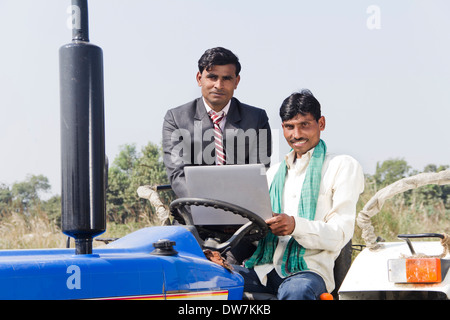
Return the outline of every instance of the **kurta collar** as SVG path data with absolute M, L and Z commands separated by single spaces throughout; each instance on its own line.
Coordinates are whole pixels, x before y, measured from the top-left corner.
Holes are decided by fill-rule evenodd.
M 295 152 L 296 151 L 292 150 L 285 156 L 285 159 L 288 170 L 292 168 L 294 165 L 296 160 L 295 156 Z M 310 160 L 315 148 L 313 148 L 308 151 L 301 157 L 302 161 L 306 161 L 309 163 Z

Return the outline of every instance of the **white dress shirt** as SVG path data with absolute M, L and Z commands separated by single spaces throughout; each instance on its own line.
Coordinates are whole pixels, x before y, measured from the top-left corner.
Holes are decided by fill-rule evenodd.
M 229 101 L 225 107 L 220 111 L 222 111 L 224 112 L 224 116 L 221 121 L 220 120 L 219 126 L 223 133 L 226 121 L 226 117 L 228 113 L 231 104 L 231 100 L 229 100 Z M 209 116 L 209 112 L 212 111 L 214 110 L 208 105 L 203 96 L 202 95 L 203 102 L 205 106 L 207 112 Z
M 253 267 L 263 285 L 267 284 L 267 274 L 275 268 L 276 272 L 282 277 L 281 264 L 286 245 L 292 236 L 301 245 L 305 248 L 304 258 L 309 270 L 318 273 L 324 280 L 329 293 L 334 289 L 334 279 L 333 272 L 334 262 L 341 250 L 350 240 L 353 236 L 356 213 L 356 204 L 360 195 L 364 189 L 364 175 L 360 164 L 350 156 L 326 154 L 322 169 L 322 177 L 315 218 L 314 222 L 297 216 L 301 191 L 307 168 L 314 148 L 305 154 L 299 159 L 295 159 L 295 152 L 293 151 L 286 155 L 287 173 L 282 202 L 282 212 L 295 217 L 295 228 L 290 236 L 280 236 L 274 255 L 273 263 Z M 267 173 L 268 184 L 270 185 L 279 167 L 280 162 L 270 168 Z

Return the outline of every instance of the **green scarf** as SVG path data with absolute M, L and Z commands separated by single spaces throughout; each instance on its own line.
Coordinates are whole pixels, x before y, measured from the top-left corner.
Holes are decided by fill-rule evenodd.
M 301 192 L 298 211 L 298 216 L 310 220 L 314 220 L 320 187 L 322 167 L 326 152 L 326 144 L 321 139 L 315 148 L 308 166 Z M 281 269 L 284 277 L 297 272 L 308 269 L 303 257 L 306 250 L 291 237 L 284 253 Z M 245 262 L 245 266 L 248 268 L 273 262 L 273 255 L 278 243 L 278 237 L 269 231 L 266 237 L 258 242 L 258 246 L 254 254 Z M 282 197 L 287 170 L 286 161 L 283 160 L 271 184 L 269 193 L 271 198 L 272 210 L 275 213 L 281 213 Z

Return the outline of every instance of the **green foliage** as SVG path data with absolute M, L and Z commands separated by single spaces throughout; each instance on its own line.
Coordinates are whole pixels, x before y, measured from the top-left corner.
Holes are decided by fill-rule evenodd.
M 148 224 L 152 223 L 154 211 L 148 200 L 139 198 L 137 194 L 138 187 L 142 185 L 156 185 L 168 183 L 166 172 L 161 156 L 162 149 L 155 144 L 149 143 L 138 152 L 134 144 L 124 145 L 110 167 L 108 174 L 107 203 L 106 202 L 108 221 L 121 224 L 138 222 Z M 42 200 L 42 196 L 46 194 L 51 188 L 48 179 L 42 175 L 30 175 L 23 181 L 17 182 L 10 186 L 0 183 L 0 218 L 10 216 L 13 212 L 27 216 L 32 215 L 36 212 L 45 212 L 49 220 L 59 226 L 61 222 L 61 197 L 56 195 L 46 200 Z M 173 192 L 164 192 L 160 194 L 164 203 L 170 203 L 173 197 Z
M 378 186 L 383 187 L 403 178 L 407 177 L 409 172 L 411 168 L 404 159 L 390 159 L 385 161 L 381 164 L 378 162 L 376 166 L 376 171 L 373 177 L 375 181 Z
M 410 190 L 401 195 L 404 199 L 405 205 L 434 206 L 440 204 L 444 205 L 447 209 L 450 209 L 450 185 L 432 185 L 434 184 L 420 187 L 416 189 Z M 372 180 L 377 190 L 393 183 L 403 178 L 421 173 L 414 170 L 413 171 L 404 159 L 390 159 L 385 161 L 381 165 L 377 162 L 376 172 L 372 177 L 368 176 L 367 179 Z M 423 172 L 439 172 L 448 169 L 448 165 L 442 165 L 438 166 L 433 164 L 429 164 L 424 168 Z
M 42 175 L 28 175 L 24 181 L 14 183 L 11 187 L 4 184 L 0 184 L 0 217 L 4 217 L 13 211 L 15 212 L 29 215 L 36 211 L 36 208 L 45 207 L 48 211 L 53 213 L 53 219 L 57 219 L 60 214 L 60 204 L 51 199 L 46 201 L 41 200 L 42 195 L 48 192 L 51 188 L 48 180 L 49 179 Z
M 119 237 L 142 227 L 152 224 L 154 211 L 148 200 L 138 198 L 137 188 L 142 185 L 156 185 L 168 183 L 164 165 L 161 158 L 161 148 L 149 142 L 139 153 L 134 145 L 126 145 L 122 147 L 120 152 L 113 162 L 109 169 L 108 178 L 107 201 L 108 235 L 112 237 Z M 10 186 L 0 183 L 0 233 L 2 237 L 0 244 L 0 248 L 14 248 L 31 247 L 42 244 L 54 247 L 56 241 L 64 241 L 64 237 L 59 228 L 61 224 L 61 199 L 60 195 L 53 196 L 46 200 L 41 199 L 51 188 L 48 179 L 42 175 L 29 175 L 24 181 L 16 182 Z M 165 192 L 161 194 L 163 202 L 170 203 L 173 197 L 173 192 Z M 33 241 L 32 244 L 20 239 L 32 239 L 45 237 L 45 242 L 39 242 Z M 55 235 L 58 240 L 53 240 L 53 234 Z
M 120 237 L 128 233 L 153 223 L 154 219 L 154 211 L 148 200 L 138 198 L 137 191 L 138 186 L 168 184 L 165 168 L 161 158 L 162 151 L 160 146 L 149 143 L 139 151 L 134 144 L 124 145 L 108 169 L 107 210 L 108 229 L 106 233 L 111 237 Z M 42 236 L 43 223 L 49 227 L 45 234 L 54 233 L 62 234 L 59 229 L 61 222 L 61 199 L 58 194 L 44 201 L 43 196 L 51 189 L 47 178 L 41 175 L 30 175 L 23 181 L 15 183 L 11 186 L 0 183 L 0 231 L 3 237 L 11 236 L 9 244 L 1 247 L 17 247 L 17 241 L 21 236 L 11 230 L 22 229 L 26 240 L 34 233 L 38 237 Z M 395 240 L 399 233 L 443 232 L 450 233 L 450 185 L 428 185 L 398 195 L 387 201 L 380 212 L 372 220 L 377 234 L 390 241 Z M 358 202 L 357 213 L 378 190 L 402 178 L 420 173 L 410 167 L 404 159 L 389 159 L 377 164 L 375 175 L 366 175 L 366 187 Z M 448 165 L 437 165 L 431 164 L 426 166 L 422 172 L 438 172 L 449 168 Z M 170 191 L 160 193 L 163 203 L 169 204 L 175 195 Z M 361 243 L 359 227 L 355 229 L 354 243 Z
M 45 201 L 41 201 L 40 208 L 41 211 L 46 213 L 47 216 L 50 221 L 56 225 L 59 226 L 61 225 L 61 196 L 59 195 L 54 195 L 49 199 Z
M 138 187 L 144 185 L 154 185 L 167 184 L 168 182 L 164 165 L 161 159 L 161 148 L 154 144 L 149 143 L 138 153 L 136 150 L 136 146 L 132 144 L 122 146 L 120 151 L 109 170 L 108 176 L 107 205 L 108 220 L 118 223 L 124 223 L 132 221 L 136 222 L 140 219 L 147 219 L 151 221 L 153 217 L 154 211 L 148 200 L 140 199 L 137 194 Z M 172 194 L 165 193 L 161 195 L 166 203 L 172 200 Z
M 19 202 L 26 210 L 31 204 L 40 202 L 40 195 L 49 191 L 51 187 L 49 183 L 48 178 L 42 175 L 28 175 L 25 181 L 16 183 L 12 185 L 11 192 L 14 201 Z
M 434 185 L 429 185 L 423 187 L 422 193 L 424 201 L 431 203 L 436 199 L 440 198 L 447 209 L 450 209 L 450 185 L 440 185 L 442 186 Z M 430 164 L 424 168 L 424 172 L 439 172 L 446 169 L 450 168 L 450 165 L 442 165 L 438 166 Z
M 0 184 L 0 217 L 4 216 L 8 211 L 10 207 L 12 200 L 12 194 L 10 189 L 7 185 L 3 184 Z
M 388 241 L 396 241 L 398 234 L 431 232 L 442 233 L 450 233 L 450 185 L 426 185 L 421 187 L 404 192 L 393 197 L 387 201 L 378 213 L 371 220 L 375 229 L 375 233 Z M 377 164 L 375 175 L 366 175 L 365 184 L 365 190 L 358 201 L 357 212 L 359 212 L 375 193 L 386 186 L 400 179 L 421 173 L 413 169 L 402 159 L 390 159 Z M 438 166 L 431 164 L 425 167 L 423 172 L 438 172 L 449 168 L 449 166 Z M 364 243 L 360 236 L 360 229 L 356 227 L 354 239 L 354 243 Z

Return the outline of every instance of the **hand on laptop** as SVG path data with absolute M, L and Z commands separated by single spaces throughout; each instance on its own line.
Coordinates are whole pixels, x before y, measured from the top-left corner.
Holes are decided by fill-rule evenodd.
M 273 217 L 266 220 L 265 221 L 268 225 L 274 235 L 279 236 L 281 236 L 290 235 L 293 231 L 295 227 L 295 221 L 294 217 L 288 215 L 283 213 L 281 214 L 273 213 Z

